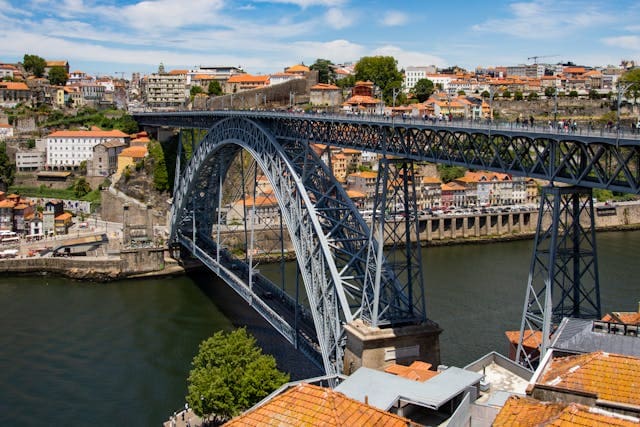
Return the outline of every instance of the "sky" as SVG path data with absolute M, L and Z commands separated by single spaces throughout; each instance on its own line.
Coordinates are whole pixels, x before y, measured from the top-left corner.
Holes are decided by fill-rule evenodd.
M 640 0 L 519 0 L 449 1 L 432 0 L 143 0 L 0 0 L 0 62 L 18 62 L 27 54 L 36 54 L 48 60 L 68 60 L 72 71 L 79 70 L 94 75 L 130 76 L 131 72 L 152 73 L 163 63 L 166 69 L 192 69 L 198 66 L 239 66 L 251 74 L 279 73 L 289 66 L 300 63 L 309 65 L 321 58 L 337 63 L 355 62 L 363 56 L 383 55 L 396 57 L 399 67 L 433 65 L 443 68 L 455 65 L 471 70 L 478 66 L 515 65 L 537 61 L 551 63 L 571 61 L 583 65 L 619 65 L 622 58 L 640 62 Z

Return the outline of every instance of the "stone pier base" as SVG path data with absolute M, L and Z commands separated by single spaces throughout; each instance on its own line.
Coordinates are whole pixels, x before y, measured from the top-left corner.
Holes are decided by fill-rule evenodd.
M 427 323 L 419 325 L 410 325 L 394 328 L 378 328 L 368 326 L 360 320 L 356 320 L 344 326 L 347 338 L 344 359 L 344 374 L 349 375 L 362 366 L 374 369 L 383 369 L 387 366 L 396 363 L 404 365 L 408 365 L 417 360 L 430 363 L 436 368 L 440 363 L 440 355 L 439 336 L 442 331 L 435 323 Z

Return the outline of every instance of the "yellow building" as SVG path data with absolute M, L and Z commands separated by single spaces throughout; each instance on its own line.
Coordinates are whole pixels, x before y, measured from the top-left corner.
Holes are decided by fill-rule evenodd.
M 118 175 L 122 174 L 125 169 L 129 166 L 134 167 L 136 163 L 142 159 L 147 156 L 148 152 L 147 148 L 143 146 L 132 146 L 123 150 L 118 156 L 118 160 L 117 173 Z

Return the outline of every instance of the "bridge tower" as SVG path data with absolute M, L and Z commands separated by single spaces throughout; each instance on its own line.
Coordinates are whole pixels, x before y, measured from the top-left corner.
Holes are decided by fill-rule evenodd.
M 533 370 L 547 351 L 554 328 L 565 317 L 596 319 L 601 318 L 601 311 L 592 190 L 590 188 L 546 186 L 542 192 L 533 256 L 531 261 L 518 344 L 516 352 L 516 361 Z
M 348 375 L 361 366 L 380 368 L 395 362 L 408 364 L 416 360 L 428 361 L 435 366 L 440 363 L 439 335 L 442 331 L 434 322 L 427 320 L 426 314 L 421 249 L 419 234 L 418 212 L 413 161 L 399 158 L 389 158 L 385 157 L 379 162 L 369 245 L 360 319 L 344 326 L 347 338 L 345 351 L 344 372 Z M 400 286 L 391 286 L 394 282 Z

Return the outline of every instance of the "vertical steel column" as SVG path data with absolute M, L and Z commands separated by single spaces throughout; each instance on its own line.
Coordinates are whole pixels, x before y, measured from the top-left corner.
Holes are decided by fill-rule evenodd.
M 363 297 L 362 318 L 373 326 L 406 323 L 420 323 L 426 319 L 420 242 L 415 187 L 413 176 L 414 166 L 413 161 L 402 159 L 384 159 L 380 163 L 373 208 L 372 230 L 377 230 L 377 244 L 370 244 L 365 290 Z M 385 258 L 388 270 L 383 270 Z M 374 259 L 376 267 L 373 271 Z
M 516 361 L 533 370 L 548 348 L 552 332 L 563 317 L 590 318 L 600 318 L 601 312 L 595 233 L 595 222 L 591 189 L 578 187 L 560 187 L 548 186 L 543 188 L 533 254 L 531 263 L 516 355 Z M 534 343 L 538 351 L 526 351 L 525 347 L 532 348 Z M 551 214 L 550 222 L 548 217 L 547 213 Z

